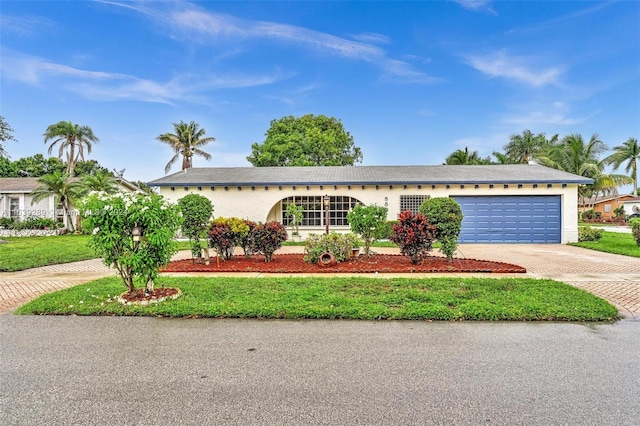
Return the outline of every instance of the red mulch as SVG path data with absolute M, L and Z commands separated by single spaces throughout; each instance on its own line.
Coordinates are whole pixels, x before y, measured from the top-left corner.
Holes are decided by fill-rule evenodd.
M 162 271 L 167 272 L 253 272 L 276 273 L 418 273 L 453 272 L 525 273 L 526 269 L 516 265 L 482 260 L 454 258 L 452 262 L 448 262 L 445 258 L 437 256 L 429 257 L 419 265 L 414 265 L 407 257 L 400 255 L 377 254 L 369 258 L 362 256 L 330 266 L 322 267 L 317 265 L 304 262 L 302 254 L 285 254 L 281 255 L 273 255 L 273 262 L 265 262 L 263 256 L 253 256 L 249 258 L 242 256 L 235 256 L 231 259 L 226 261 L 220 260 L 218 265 L 213 257 L 210 265 L 194 263 L 190 259 L 170 262 Z
M 125 292 L 120 295 L 120 299 L 128 304 L 132 303 L 149 302 L 155 302 L 170 298 L 174 298 L 181 292 L 175 288 L 154 288 L 154 291 L 150 294 L 145 294 L 145 288 L 139 288 L 132 292 Z

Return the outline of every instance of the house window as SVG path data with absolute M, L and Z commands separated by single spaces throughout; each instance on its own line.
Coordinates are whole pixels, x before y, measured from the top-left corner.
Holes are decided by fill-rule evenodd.
M 19 206 L 19 198 L 9 198 L 10 212 L 10 217 L 14 219 L 18 219 L 20 207 Z
M 411 210 L 414 214 L 417 213 L 421 204 L 431 196 L 425 195 L 400 195 L 400 211 Z
M 611 213 L 612 209 L 612 205 L 610 204 L 604 204 L 604 212 L 607 213 Z
M 324 210 L 322 196 L 295 196 L 281 200 L 282 222 L 285 226 L 289 226 L 291 222 L 290 218 L 286 216 L 286 209 L 289 204 L 295 204 L 303 207 L 303 211 L 302 226 L 321 227 L 325 225 L 325 212 Z M 355 205 L 362 204 L 360 201 L 352 197 L 344 196 L 331 196 L 329 204 L 329 222 L 330 226 L 348 226 L 348 222 L 346 218 L 347 214 Z

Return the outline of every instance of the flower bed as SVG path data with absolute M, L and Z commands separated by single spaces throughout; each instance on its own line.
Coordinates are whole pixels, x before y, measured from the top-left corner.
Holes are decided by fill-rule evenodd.
M 448 262 L 446 258 L 438 256 L 427 257 L 421 264 L 414 265 L 409 258 L 400 255 L 378 254 L 369 258 L 363 256 L 354 259 L 341 262 L 336 265 L 328 267 L 322 267 L 304 262 L 302 254 L 273 255 L 273 262 L 265 262 L 263 256 L 254 256 L 247 258 L 243 256 L 233 256 L 230 260 L 216 262 L 214 257 L 209 265 L 194 263 L 190 259 L 170 262 L 161 272 L 253 272 L 276 273 L 440 273 L 444 272 L 459 273 L 483 272 L 490 273 L 526 273 L 526 269 L 517 265 L 483 260 L 454 258 L 452 262 Z

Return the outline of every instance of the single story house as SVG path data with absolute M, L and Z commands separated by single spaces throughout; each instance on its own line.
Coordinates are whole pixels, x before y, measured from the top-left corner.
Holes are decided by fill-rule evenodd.
M 345 216 L 357 204 L 374 204 L 388 207 L 388 220 L 395 220 L 401 211 L 408 210 L 416 211 L 422 202 L 430 197 L 451 197 L 460 204 L 464 215 L 460 242 L 469 243 L 564 243 L 578 241 L 578 185 L 592 183 L 590 179 L 538 165 L 525 164 L 521 165 L 489 165 L 467 166 L 440 165 L 430 166 L 372 166 L 191 168 L 152 181 L 147 184 L 174 203 L 189 193 L 199 194 L 211 199 L 216 217 L 238 217 L 262 222 L 276 220 L 289 225 L 289 218 L 285 216 L 286 205 L 293 203 L 302 206 L 304 211 L 301 235 L 325 232 L 327 222 L 331 231 L 346 232 L 350 229 Z
M 63 223 L 67 227 L 67 219 L 64 215 L 61 206 L 56 204 L 55 196 L 50 196 L 38 202 L 33 203 L 31 193 L 42 185 L 38 182 L 38 178 L 23 177 L 19 178 L 0 178 L 0 217 L 10 217 L 20 221 L 30 217 L 41 217 L 53 219 Z M 143 193 L 143 191 L 134 184 L 122 178 L 117 178 L 119 185 L 119 189 L 126 192 L 136 192 Z M 77 212 L 71 214 L 79 220 Z M 79 180 L 76 177 L 71 179 Z
M 605 220 L 615 217 L 614 210 L 623 205 L 623 203 L 636 197 L 626 194 L 628 195 L 620 195 L 601 197 L 592 197 L 579 200 L 579 204 L 578 207 L 580 212 L 588 211 L 593 209 L 595 212 L 599 212 L 601 216 L 600 217 Z M 627 211 L 625 211 L 626 214 L 631 214 Z
M 626 215 L 634 217 L 640 217 L 640 196 L 631 196 L 625 199 L 621 203 L 624 209 Z

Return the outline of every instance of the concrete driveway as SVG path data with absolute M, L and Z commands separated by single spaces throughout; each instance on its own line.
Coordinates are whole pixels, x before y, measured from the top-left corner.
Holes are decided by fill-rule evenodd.
M 527 276 L 538 278 L 550 278 L 564 282 L 586 290 L 609 301 L 616 306 L 625 318 L 640 320 L 640 259 L 594 251 L 566 245 L 552 244 L 465 244 L 460 246 L 456 257 L 461 257 L 499 261 L 520 265 L 527 269 Z M 0 313 L 6 313 L 44 293 L 65 288 L 115 273 L 103 265 L 99 259 L 60 265 L 55 265 L 13 273 L 0 273 Z M 282 248 L 279 252 L 301 252 L 302 247 L 287 247 Z M 482 275 L 487 276 L 504 277 L 504 274 L 456 274 L 460 276 Z M 406 276 L 433 277 L 437 274 L 407 274 Z M 397 249 L 389 249 L 375 248 L 379 252 L 393 252 L 397 253 Z M 180 252 L 176 257 L 190 256 L 188 252 Z M 261 274 L 248 274 L 256 277 Z

